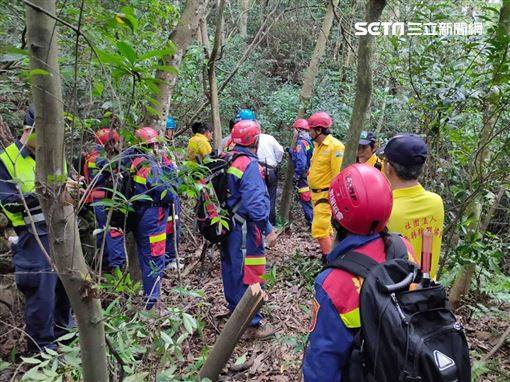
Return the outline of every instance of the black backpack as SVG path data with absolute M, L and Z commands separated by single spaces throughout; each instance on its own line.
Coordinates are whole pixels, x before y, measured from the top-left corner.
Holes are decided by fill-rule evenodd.
M 445 287 L 433 281 L 431 287 L 409 290 L 409 286 L 413 283 L 421 281 L 421 272 L 416 264 L 408 261 L 406 246 L 397 234 L 388 234 L 384 236 L 387 260 L 381 264 L 367 256 L 351 250 L 331 263 L 325 268 L 337 268 L 362 277 L 364 281 L 360 293 L 360 308 L 361 328 L 355 336 L 352 353 L 344 371 L 346 381 L 409 382 L 413 381 L 428 382 L 471 382 L 471 372 L 469 351 L 463 328 L 449 308 Z
M 205 186 L 201 188 L 196 208 L 197 223 L 199 231 L 205 239 L 212 243 L 218 243 L 223 241 L 233 229 L 235 223 L 234 216 L 236 208 L 232 212 L 227 205 L 227 201 L 229 194 L 227 172 L 229 168 L 237 158 L 247 154 L 239 153 L 233 153 L 222 157 L 212 158 L 209 162 L 202 164 L 208 169 L 208 174 L 203 180 Z

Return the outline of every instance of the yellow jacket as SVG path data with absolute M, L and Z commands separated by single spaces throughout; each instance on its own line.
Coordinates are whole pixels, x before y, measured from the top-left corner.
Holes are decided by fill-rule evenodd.
M 380 170 L 382 173 L 383 169 L 383 162 L 379 159 L 375 153 L 364 163 L 371 166 L 375 166 L 378 162 L 380 165 Z
M 308 182 L 311 189 L 324 189 L 329 187 L 333 179 L 340 171 L 342 163 L 344 151 L 344 145 L 338 140 L 329 134 L 319 146 L 316 142 L 311 161 L 308 178 Z
M 397 232 L 401 234 L 410 242 L 413 247 L 418 265 L 421 261 L 422 239 L 422 234 L 425 229 L 429 229 L 433 235 L 432 250 L 431 273 L 431 277 L 435 279 L 437 274 L 441 245 L 444 221 L 444 208 L 442 198 L 438 195 L 432 192 L 426 191 L 420 184 L 412 187 L 393 190 L 393 207 L 391 215 L 387 225 L 390 232 Z
M 197 162 L 197 156 L 201 161 L 208 155 L 212 152 L 212 148 L 206 136 L 197 132 L 188 142 L 188 160 Z

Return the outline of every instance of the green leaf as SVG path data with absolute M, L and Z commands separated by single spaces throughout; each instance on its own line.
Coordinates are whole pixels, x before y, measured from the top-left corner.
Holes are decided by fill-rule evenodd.
M 147 105 L 146 108 L 147 111 L 152 115 L 159 115 L 159 112 L 155 109 L 152 107 Z
M 179 70 L 175 67 L 173 66 L 163 65 L 159 65 L 158 64 L 157 69 L 174 74 L 174 75 L 178 75 L 179 74 Z
M 58 356 L 58 354 L 55 350 L 48 348 L 46 348 L 45 351 L 49 354 L 53 356 Z
M 93 96 L 98 97 L 99 97 L 102 95 L 104 88 L 104 84 L 103 86 L 102 82 L 95 82 L 93 88 L 92 92 Z
M 131 203 L 137 201 L 153 201 L 153 199 L 149 196 L 144 194 L 141 194 L 133 196 L 130 200 Z
M 143 61 L 154 57 L 161 58 L 172 53 L 172 49 L 168 48 L 164 48 L 166 49 L 157 49 L 151 50 L 140 56 L 139 57 L 139 61 Z
M 2 49 L 3 52 L 10 53 L 14 54 L 27 56 L 29 55 L 29 51 L 26 49 L 22 49 L 15 47 L 8 47 L 4 49 Z
M 135 63 L 137 59 L 137 55 L 134 49 L 128 42 L 124 41 L 120 41 L 117 43 L 117 47 L 122 56 L 128 59 L 129 62 L 133 64 Z
M 192 334 L 197 325 L 196 326 L 196 322 L 193 317 L 188 314 L 184 313 L 183 316 L 183 323 L 186 330 L 189 334 Z
M 160 93 L 160 89 L 155 83 L 151 82 L 144 81 L 144 83 L 148 86 L 152 93 L 158 95 Z
M 2 371 L 6 369 L 10 366 L 10 363 L 8 362 L 6 362 L 0 359 L 0 371 Z
M 227 220 L 225 219 L 221 219 L 221 223 L 224 228 L 228 230 L 229 229 L 229 225 Z
M 248 353 L 244 353 L 244 354 L 237 358 L 235 362 L 235 366 L 238 366 L 244 364 L 246 362 L 247 354 Z
M 114 64 L 120 66 L 122 66 L 124 63 L 122 56 L 118 55 L 117 53 L 99 50 L 96 50 L 98 56 L 101 62 L 107 64 Z
M 136 18 L 133 15 L 129 14 L 125 14 L 124 17 L 124 21 L 130 28 L 133 32 L 136 32 L 138 28 L 138 22 Z
M 156 105 L 154 106 L 159 106 L 160 104 L 157 100 L 151 97 L 147 97 L 147 98 L 151 104 Z
M 21 357 L 24 363 L 36 365 L 39 365 L 42 361 L 40 359 L 29 357 Z
M 145 381 L 145 379 L 149 374 L 149 372 L 140 372 L 142 373 L 137 373 L 130 376 L 129 376 L 122 381 L 124 382 L 138 382 Z
M 160 335 L 162 339 L 165 343 L 165 348 L 168 348 L 169 346 L 174 344 L 174 342 L 172 338 L 168 334 L 163 331 L 160 334 Z
M 29 74 L 30 76 L 39 75 L 47 75 L 51 74 L 47 71 L 43 69 L 38 68 L 30 71 Z
M 47 381 L 48 377 L 44 374 L 40 372 L 39 372 L 37 367 L 30 369 L 29 371 L 24 374 L 22 380 L 27 381 L 32 381 L 36 380 L 41 381 Z

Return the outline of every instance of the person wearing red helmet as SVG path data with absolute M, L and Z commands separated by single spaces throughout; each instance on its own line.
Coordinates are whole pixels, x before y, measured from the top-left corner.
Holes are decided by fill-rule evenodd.
M 135 131 L 135 136 L 139 144 L 131 156 L 129 169 L 133 183 L 133 195 L 136 200 L 133 204 L 134 213 L 131 219 L 132 223 L 142 275 L 144 293 L 147 299 L 145 307 L 150 308 L 159 300 L 161 280 L 165 265 L 167 219 L 170 207 L 176 198 L 175 191 L 164 172 L 163 165 L 158 159 L 158 148 L 159 140 L 157 131 L 150 127 L 143 127 Z M 135 198 L 139 195 L 144 198 Z
M 120 137 L 118 133 L 115 129 L 103 128 L 94 133 L 96 145 L 93 150 L 86 155 L 83 170 L 85 184 L 90 184 L 94 182 L 94 186 L 87 197 L 86 202 L 92 204 L 96 220 L 97 228 L 94 232 L 96 239 L 96 248 L 103 251 L 103 269 L 106 271 L 124 267 L 126 256 L 124 242 L 124 214 L 120 213 L 117 209 L 113 211 L 106 237 L 104 235 L 107 220 L 108 210 L 101 202 L 106 198 L 110 199 L 112 196 L 110 191 L 113 187 L 113 179 L 115 174 L 118 173 L 118 162 L 114 157 L 119 154 Z
M 313 206 L 312 237 L 318 240 L 323 257 L 323 262 L 331 249 L 333 241 L 333 228 L 331 224 L 331 209 L 328 203 L 328 193 L 331 182 L 340 171 L 342 163 L 344 150 L 344 145 L 330 134 L 330 129 L 334 122 L 327 112 L 317 112 L 308 117 L 308 122 L 310 130 L 309 134 L 315 143 L 314 151 L 311 160 L 308 176 L 308 183 L 311 190 L 311 198 Z
M 325 381 L 341 381 L 344 369 L 349 358 L 354 337 L 362 325 L 359 310 L 359 298 L 362 279 L 346 271 L 335 268 L 326 268 L 316 277 L 315 286 L 314 313 L 303 365 L 304 382 Z M 327 257 L 328 263 L 332 263 L 338 258 L 353 252 L 367 256 L 379 263 L 384 262 L 386 257 L 385 227 L 392 210 L 392 192 L 388 181 L 380 171 L 371 166 L 363 164 L 354 164 L 341 171 L 331 184 L 328 196 L 334 219 L 339 223 L 338 234 L 341 240 Z M 409 258 L 414 259 L 412 246 L 402 237 Z
M 239 302 L 248 286 L 255 283 L 264 283 L 265 266 L 266 262 L 263 236 L 265 234 L 268 246 L 272 246 L 277 238 L 269 221 L 270 202 L 268 192 L 261 174 L 258 162 L 257 150 L 260 133 L 260 127 L 258 122 L 250 120 L 242 120 L 234 125 L 231 136 L 235 145 L 232 154 L 234 158 L 231 165 L 227 171 L 227 176 L 229 195 L 227 202 L 228 209 L 234 214 L 235 226 L 221 245 L 221 269 L 225 297 L 228 303 L 228 308 L 232 312 Z M 260 313 L 256 312 L 246 335 L 252 338 L 265 338 L 274 334 L 275 330 L 269 325 L 262 325 Z
M 310 167 L 310 163 L 313 152 L 313 144 L 308 132 L 310 130 L 307 119 L 297 119 L 293 125 L 295 135 L 294 140 L 296 143 L 293 149 L 288 150 L 294 169 L 294 184 L 297 190 L 307 224 L 311 227 L 313 216 L 313 207 L 311 201 L 311 194 L 307 179 L 308 171 Z

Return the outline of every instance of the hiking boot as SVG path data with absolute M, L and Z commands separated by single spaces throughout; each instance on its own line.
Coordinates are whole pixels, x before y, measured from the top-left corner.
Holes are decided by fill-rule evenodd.
M 267 340 L 274 336 L 276 332 L 276 330 L 272 325 L 268 324 L 260 324 L 256 326 L 252 326 L 247 329 L 244 336 L 246 339 L 259 340 Z
M 177 269 L 181 270 L 184 268 L 184 264 L 183 264 L 181 259 L 177 265 L 177 261 L 178 260 L 174 259 L 167 264 L 166 269 L 174 271 L 178 270 Z

